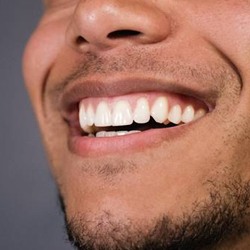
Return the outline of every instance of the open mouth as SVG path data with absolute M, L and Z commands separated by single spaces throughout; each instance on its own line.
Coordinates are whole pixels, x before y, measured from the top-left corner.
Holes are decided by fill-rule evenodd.
M 214 110 L 215 106 L 215 95 L 210 89 L 209 91 L 196 89 L 186 88 L 177 83 L 172 85 L 163 81 L 155 83 L 155 79 L 149 80 L 137 79 L 117 80 L 116 81 L 106 82 L 99 82 L 91 81 L 71 83 L 64 92 L 61 101 L 61 113 L 69 128 L 68 141 L 69 150 L 74 154 L 84 157 L 94 157 L 113 154 L 138 152 L 147 148 L 154 148 L 160 145 L 165 141 L 173 141 L 181 137 L 190 130 L 192 123 L 194 128 L 199 128 L 197 120 L 201 120 Z
M 79 102 L 79 120 L 82 136 L 95 137 L 115 137 L 138 133 L 152 129 L 156 129 L 167 128 L 186 124 L 196 120 L 204 116 L 208 111 L 208 107 L 203 102 L 191 97 L 169 93 L 138 93 L 136 94 L 126 95 L 118 97 L 110 97 L 86 98 Z

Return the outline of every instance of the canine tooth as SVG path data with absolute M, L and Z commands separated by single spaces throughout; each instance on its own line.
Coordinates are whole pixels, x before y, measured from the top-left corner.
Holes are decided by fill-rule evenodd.
M 196 120 L 202 117 L 206 114 L 206 111 L 204 109 L 200 109 L 196 111 L 194 116 L 194 120 Z
M 181 120 L 185 123 L 191 122 L 194 118 L 194 109 L 192 105 L 188 105 L 184 110 L 184 112 L 183 112 Z
M 99 103 L 96 110 L 95 118 L 95 122 L 94 122 L 96 126 L 101 127 L 110 126 L 112 124 L 111 119 L 111 113 L 107 103 L 103 101 Z
M 150 119 L 150 112 L 149 105 L 147 99 L 142 97 L 143 98 L 141 98 L 137 100 L 136 109 L 135 107 L 133 118 L 135 122 L 140 124 L 143 123 L 147 123 Z
M 129 125 L 133 123 L 132 113 L 130 105 L 127 101 L 118 101 L 118 102 L 114 104 L 114 107 L 112 117 L 112 125 L 115 126 L 120 126 Z
M 86 117 L 86 122 L 88 126 L 92 126 L 94 124 L 94 120 L 95 116 L 93 107 L 91 106 L 93 105 L 88 105 L 88 107 L 86 113 L 87 119 Z
M 158 97 L 155 101 L 152 107 L 151 111 L 151 115 L 155 121 L 159 123 L 163 123 L 168 117 L 168 102 L 167 97 Z
M 182 113 L 180 105 L 174 105 L 171 109 L 168 115 L 168 120 L 173 123 L 175 124 L 179 124 L 181 120 L 181 113 Z

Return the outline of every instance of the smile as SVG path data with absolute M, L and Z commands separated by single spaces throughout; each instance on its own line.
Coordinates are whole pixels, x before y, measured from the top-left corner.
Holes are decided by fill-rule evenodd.
M 164 142 L 172 142 L 186 134 L 191 128 L 193 132 L 199 127 L 200 121 L 204 119 L 215 107 L 214 96 L 211 92 L 198 87 L 200 85 L 177 82 L 160 81 L 139 79 L 117 79 L 114 81 L 105 81 L 101 82 L 89 81 L 81 81 L 71 82 L 64 91 L 61 100 L 61 113 L 69 129 L 68 140 L 69 150 L 73 153 L 85 157 L 95 157 L 103 155 L 115 154 L 121 152 L 128 153 L 132 153 L 144 150 L 148 148 L 157 147 Z

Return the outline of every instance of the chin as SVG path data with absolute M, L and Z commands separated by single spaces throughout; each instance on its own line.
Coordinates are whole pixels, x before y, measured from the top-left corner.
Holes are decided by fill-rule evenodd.
M 234 237 L 244 237 L 248 231 L 248 226 L 246 222 L 248 215 L 249 203 L 244 199 L 250 199 L 250 182 L 244 182 L 239 178 L 235 179 L 227 184 L 221 184 L 211 183 L 207 190 L 208 195 L 206 198 L 198 199 L 187 207 L 178 207 L 175 204 L 176 212 L 171 212 L 167 209 L 159 210 L 160 204 L 153 204 L 149 210 L 143 201 L 143 205 L 138 197 L 137 203 L 132 206 L 123 200 L 112 196 L 103 198 L 100 203 L 94 203 L 90 206 L 91 201 L 80 202 L 75 206 L 71 207 L 70 200 L 60 195 L 61 204 L 65 215 L 65 222 L 69 239 L 73 245 L 80 249 L 128 249 L 133 250 L 150 249 L 154 250 L 167 249 L 213 249 L 223 243 L 228 242 Z

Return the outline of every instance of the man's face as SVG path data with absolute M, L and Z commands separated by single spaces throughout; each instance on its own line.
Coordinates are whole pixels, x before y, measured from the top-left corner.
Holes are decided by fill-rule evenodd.
M 47 0 L 45 13 L 27 46 L 24 57 L 24 72 L 26 84 L 39 122 L 51 166 L 65 209 L 70 237 L 80 249 L 146 249 L 194 249 L 221 242 L 232 234 L 245 233 L 248 219 L 250 164 L 250 0 L 156 0 Z M 241 249 L 247 249 L 247 240 L 241 240 Z M 238 244 L 236 240 L 230 243 L 232 248 Z

